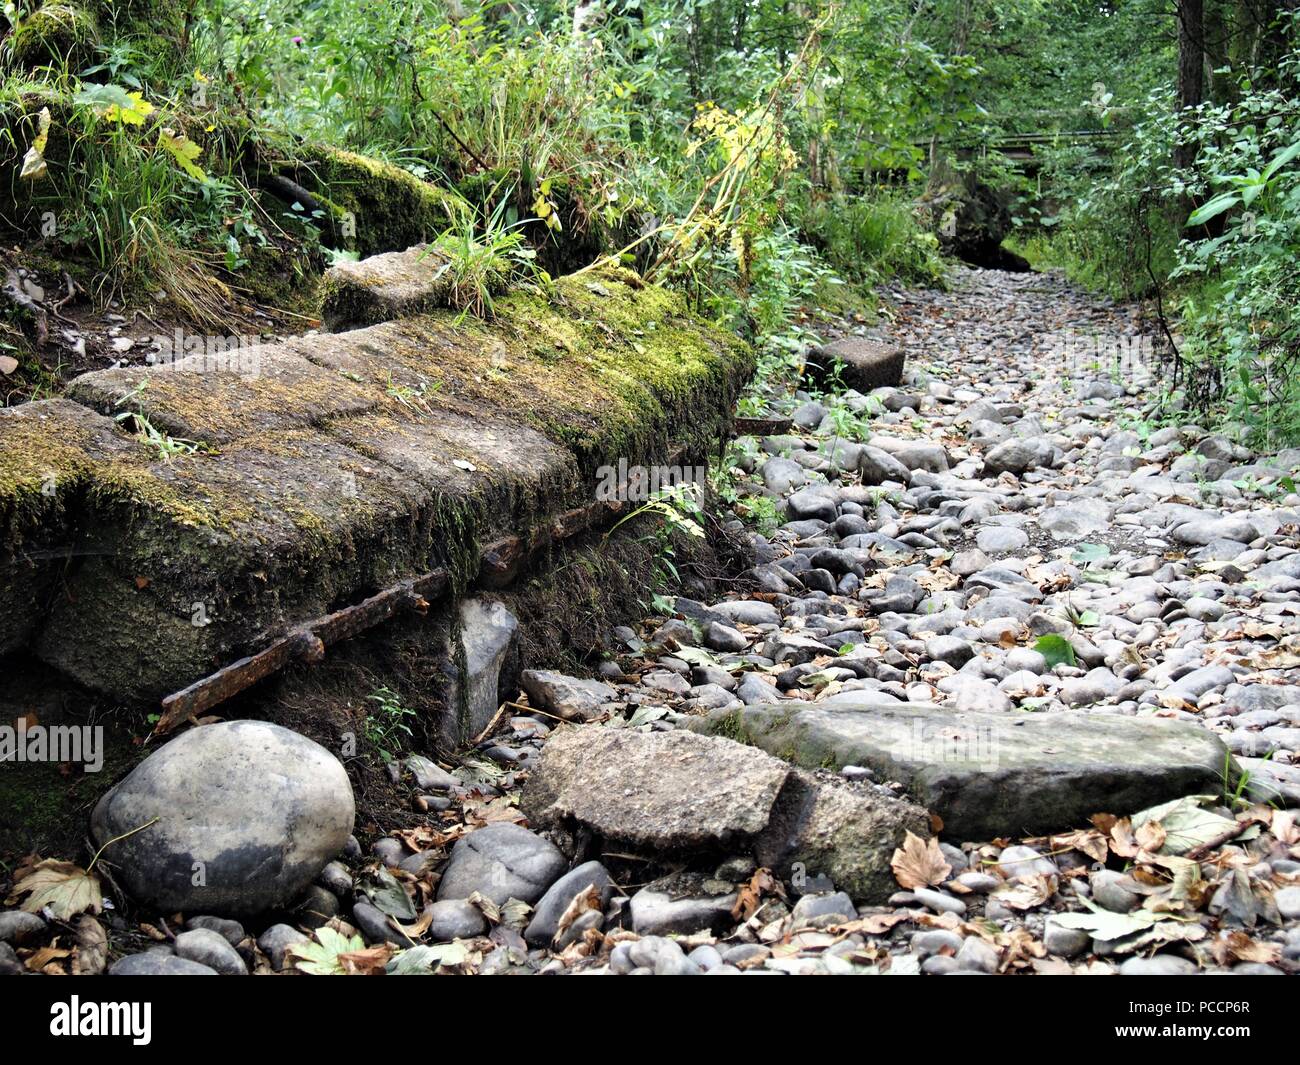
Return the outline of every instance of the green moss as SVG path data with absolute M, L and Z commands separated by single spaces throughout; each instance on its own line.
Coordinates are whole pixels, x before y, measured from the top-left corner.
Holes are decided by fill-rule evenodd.
M 93 464 L 86 448 L 90 434 L 78 426 L 57 422 L 55 430 L 38 416 L 44 408 L 33 404 L 5 411 L 0 419 L 0 529 L 7 549 L 13 550 L 22 543 L 25 533 L 58 521 L 69 496 L 83 488 Z
M 363 256 L 408 248 L 440 234 L 467 210 L 464 201 L 454 194 L 420 179 L 393 164 L 326 145 L 313 145 L 299 164 L 289 164 L 295 175 L 316 186 L 340 223 L 349 215 L 355 226 L 351 247 Z
M 6 812 L 0 823 L 0 860 L 12 867 L 22 856 L 35 852 L 51 857 L 72 858 L 84 843 L 87 813 L 104 791 L 139 758 L 135 747 L 121 728 L 105 727 L 104 764 L 99 773 L 84 773 L 78 766 L 65 776 L 58 765 L 46 763 L 7 763 L 0 775 L 0 808 Z
M 626 271 L 608 271 L 560 279 L 551 300 L 536 292 L 517 291 L 497 301 L 497 318 L 491 323 L 439 314 L 403 321 L 373 335 L 385 355 L 374 363 L 372 378 L 401 369 L 440 382 L 434 404 L 469 415 L 491 411 L 505 418 L 519 418 L 573 452 L 585 477 L 598 465 L 626 457 L 631 461 L 662 460 L 676 445 L 702 457 L 720 441 L 723 424 L 754 364 L 753 352 L 734 338 L 692 319 L 679 297 L 645 285 Z
M 95 16 L 80 5 L 57 3 L 46 3 L 23 18 L 6 43 L 12 65 L 20 70 L 32 70 L 42 66 L 65 67 L 73 71 L 79 70 L 89 62 L 99 41 L 99 27 Z

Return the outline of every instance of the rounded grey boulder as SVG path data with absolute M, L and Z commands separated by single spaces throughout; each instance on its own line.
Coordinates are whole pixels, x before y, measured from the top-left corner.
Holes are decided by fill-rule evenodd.
M 476 890 L 500 906 L 513 897 L 529 904 L 536 903 L 564 872 L 567 862 L 563 855 L 553 844 L 518 824 L 504 822 L 491 824 L 467 834 L 455 843 L 437 892 L 438 901 L 468 899 Z
M 233 721 L 198 727 L 175 738 L 147 758 L 98 802 L 90 823 L 97 846 L 130 832 L 108 848 L 104 857 L 116 867 L 116 877 L 137 900 L 160 910 L 238 916 L 253 915 L 292 902 L 346 845 L 356 816 L 353 793 L 344 767 L 329 751 L 298 733 L 264 721 Z

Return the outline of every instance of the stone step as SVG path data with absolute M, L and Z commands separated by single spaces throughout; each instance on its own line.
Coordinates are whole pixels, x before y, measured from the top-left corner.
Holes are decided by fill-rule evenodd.
M 447 306 L 453 282 L 449 257 L 438 248 L 422 244 L 400 252 L 391 252 L 356 261 L 342 261 L 326 271 L 322 286 L 322 319 L 326 329 L 335 332 L 426 313 Z
M 338 334 L 312 335 L 211 356 L 196 353 L 163 366 L 123 368 L 84 375 L 72 384 L 71 397 L 0 410 L 0 618 L 0 653 L 24 647 L 86 686 L 124 700 L 147 701 L 179 689 L 301 623 L 437 566 L 466 567 L 481 543 L 541 526 L 554 514 L 594 499 L 598 466 L 662 462 L 672 444 L 704 457 L 723 434 L 736 395 L 752 368 L 752 353 L 734 339 L 691 317 L 679 299 L 620 271 L 559 280 L 551 300 L 526 291 L 502 297 L 491 323 L 442 312 Z M 189 442 L 193 454 L 166 445 L 177 438 Z
M 892 343 L 859 336 L 847 336 L 821 346 L 812 353 L 806 367 L 806 373 L 812 381 L 826 388 L 837 378 L 842 387 L 854 389 L 865 394 L 877 388 L 900 385 L 905 362 L 905 354 L 902 348 Z
M 1188 794 L 1219 791 L 1227 779 L 1230 788 L 1240 773 L 1220 739 L 1197 725 L 1171 721 L 1069 712 L 1046 714 L 960 712 L 930 704 L 879 703 L 866 698 L 860 703 L 847 700 L 828 705 L 798 703 L 754 705 L 700 719 L 696 730 L 730 735 L 803 767 L 840 769 L 847 765 L 870 768 L 879 780 L 900 781 L 911 797 L 943 819 L 945 837 L 965 841 L 1048 833 L 1081 827 L 1095 813 L 1125 815 Z

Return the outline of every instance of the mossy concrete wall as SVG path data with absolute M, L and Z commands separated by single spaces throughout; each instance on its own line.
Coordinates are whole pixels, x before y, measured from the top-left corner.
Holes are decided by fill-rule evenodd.
M 23 649 L 88 687 L 125 701 L 150 701 L 206 675 L 298 624 L 438 565 L 449 566 L 460 585 L 473 576 L 479 544 L 512 533 L 527 534 L 561 511 L 594 499 L 596 468 L 618 462 L 663 464 L 676 448 L 698 462 L 720 441 L 740 388 L 754 367 L 750 350 L 690 315 L 678 298 L 621 271 L 562 278 L 550 294 L 521 290 L 501 298 L 491 323 L 442 310 L 339 334 L 321 334 L 158 366 L 100 371 L 74 380 L 67 397 L 0 411 L 0 653 Z

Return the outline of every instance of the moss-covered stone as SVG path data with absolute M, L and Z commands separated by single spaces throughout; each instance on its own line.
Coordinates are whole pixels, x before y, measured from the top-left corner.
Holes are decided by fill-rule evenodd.
M 80 70 L 90 61 L 100 40 L 100 24 L 92 10 L 76 3 L 47 2 L 21 18 L 5 45 L 10 65 L 16 70 L 29 71 L 41 67 L 65 68 L 73 72 Z
M 428 240 L 443 232 L 468 209 L 463 200 L 454 194 L 422 180 L 393 164 L 326 145 L 313 145 L 299 160 L 280 167 L 291 172 L 295 179 L 318 191 L 323 201 L 335 214 L 335 223 L 347 223 L 342 235 L 350 248 L 365 256 L 405 249 Z
M 67 401 L 29 405 L 0 419 L 0 519 L 11 532 L 3 560 L 12 570 L 23 562 L 11 549 L 35 532 L 58 545 L 60 596 L 49 596 L 52 567 L 32 567 L 3 594 L 22 622 L 5 630 L 3 648 L 28 642 L 42 659 L 91 688 L 143 701 L 183 686 L 294 626 L 417 573 L 445 565 L 457 595 L 477 576 L 480 543 L 511 533 L 528 536 L 560 511 L 594 498 L 596 465 L 664 461 L 672 443 L 702 454 L 719 438 L 737 392 L 753 363 L 749 350 L 687 315 L 678 299 L 620 272 L 563 279 L 550 299 L 527 291 L 504 297 L 491 324 L 442 312 L 338 335 L 313 335 L 261 349 L 256 366 L 121 370 L 86 375 L 71 392 L 102 414 Z M 140 415 L 138 436 L 111 417 L 124 409 Z M 178 436 L 206 446 L 190 454 L 173 446 Z
M 390 321 L 447 307 L 451 284 L 448 272 L 449 259 L 446 253 L 430 245 L 420 244 L 406 250 L 376 255 L 357 261 L 343 261 L 330 268 L 322 279 L 320 289 L 321 316 L 325 327 L 334 332 Z
M 753 352 L 733 337 L 706 327 L 688 313 L 680 297 L 642 282 L 629 271 L 610 270 L 560 279 L 552 296 L 519 290 L 496 301 L 496 318 L 490 323 L 445 313 L 388 323 L 350 334 L 355 344 L 322 346 L 304 355 L 365 382 L 423 389 L 432 407 L 472 414 L 490 411 L 508 418 L 522 418 L 547 437 L 572 449 L 584 477 L 590 477 L 596 466 L 625 456 L 630 462 L 665 461 L 672 448 L 683 446 L 695 456 L 707 456 L 719 441 L 739 390 L 753 369 Z
M 184 439 L 216 446 L 277 431 L 321 424 L 325 419 L 363 413 L 383 403 L 386 395 L 376 386 L 366 388 L 297 354 L 315 348 L 317 338 L 296 338 L 281 344 L 252 344 L 210 354 L 195 354 L 154 366 L 134 366 L 84 374 L 69 384 L 68 396 L 111 417 L 126 412 L 143 414 L 157 430 Z

